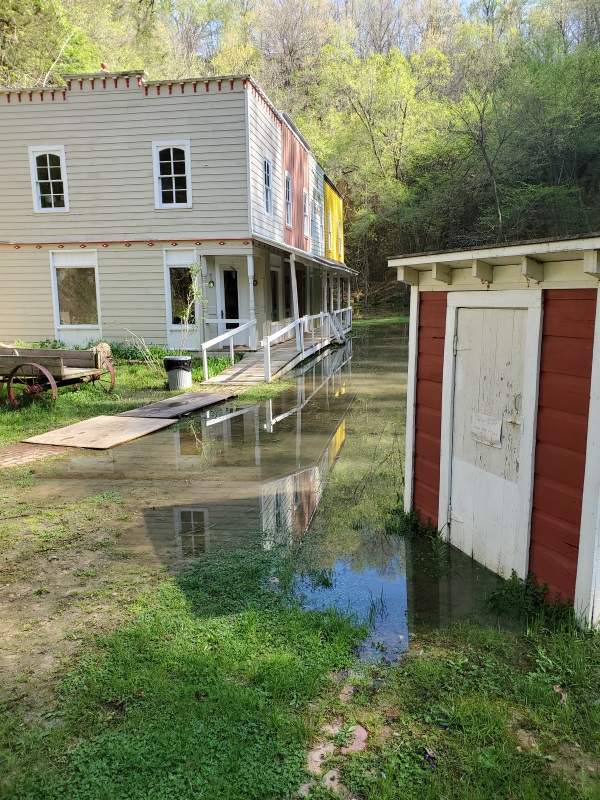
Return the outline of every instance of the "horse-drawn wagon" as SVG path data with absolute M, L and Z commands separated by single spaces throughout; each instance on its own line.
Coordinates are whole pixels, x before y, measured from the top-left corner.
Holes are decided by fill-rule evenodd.
M 7 383 L 8 400 L 16 407 L 25 400 L 45 396 L 53 401 L 57 398 L 59 386 L 77 386 L 82 383 L 89 383 L 108 392 L 114 387 L 115 379 L 114 367 L 110 361 L 99 349 L 83 350 L 42 349 L 24 348 L 14 346 L 2 346 L 0 350 L 0 383 Z

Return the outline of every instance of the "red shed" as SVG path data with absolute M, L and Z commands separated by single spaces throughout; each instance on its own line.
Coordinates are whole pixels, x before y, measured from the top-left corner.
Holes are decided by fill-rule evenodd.
M 436 524 L 451 543 L 497 573 L 509 577 L 513 570 L 523 579 L 529 570 L 549 586 L 550 596 L 573 600 L 579 617 L 595 625 L 600 617 L 600 326 L 598 282 L 600 278 L 600 235 L 394 257 L 388 264 L 397 268 L 398 279 L 411 286 L 407 412 L 405 504 Z

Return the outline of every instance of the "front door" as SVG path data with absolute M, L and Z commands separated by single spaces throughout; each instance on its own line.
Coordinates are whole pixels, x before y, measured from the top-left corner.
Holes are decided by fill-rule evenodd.
M 223 275 L 224 307 L 222 310 L 223 318 L 230 321 L 226 322 L 225 329 L 232 329 L 239 326 L 239 305 L 238 282 L 238 276 L 236 270 L 224 270 Z
M 453 345 L 454 357 L 450 405 L 452 411 L 446 431 L 450 438 L 449 487 L 447 516 L 451 543 L 495 572 L 509 577 L 513 568 L 522 579 L 527 570 L 532 476 L 531 463 L 533 444 L 537 371 L 525 369 L 536 346 L 535 325 L 528 324 L 528 308 L 458 307 L 454 318 L 455 332 Z

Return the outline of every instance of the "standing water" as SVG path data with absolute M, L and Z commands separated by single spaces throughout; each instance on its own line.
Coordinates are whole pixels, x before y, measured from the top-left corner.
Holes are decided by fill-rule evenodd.
M 297 565 L 296 594 L 307 607 L 320 608 L 332 605 L 368 623 L 371 631 L 361 650 L 362 658 L 397 657 L 408 644 L 409 628 L 421 619 L 438 624 L 478 613 L 485 593 L 496 585 L 498 578 L 453 548 L 406 540 L 386 532 L 385 520 L 402 495 L 408 326 L 377 321 L 359 328 L 354 340 L 299 369 L 292 388 L 254 405 L 229 403 L 185 419 L 174 426 L 109 451 L 78 453 L 67 461 L 43 464 L 36 470 L 39 481 L 30 494 L 43 502 L 68 494 L 74 500 L 96 493 L 117 492 L 124 500 L 124 527 L 118 543 L 124 553 L 139 560 L 157 559 L 171 568 L 182 569 L 201 554 L 224 549 L 269 549 L 283 544 L 295 550 Z

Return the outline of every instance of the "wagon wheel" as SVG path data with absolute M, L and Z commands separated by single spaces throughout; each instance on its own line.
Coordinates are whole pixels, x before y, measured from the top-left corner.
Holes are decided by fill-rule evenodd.
M 115 384 L 115 372 L 113 364 L 103 355 L 101 355 L 102 372 L 92 375 L 91 380 L 92 384 L 97 388 L 101 388 L 106 392 L 110 392 L 113 388 Z
M 56 381 L 48 370 L 40 364 L 29 362 L 17 366 L 9 375 L 7 383 L 9 401 L 17 408 L 27 397 L 33 400 L 39 397 L 47 391 L 51 392 L 51 400 L 55 401 L 58 393 Z

